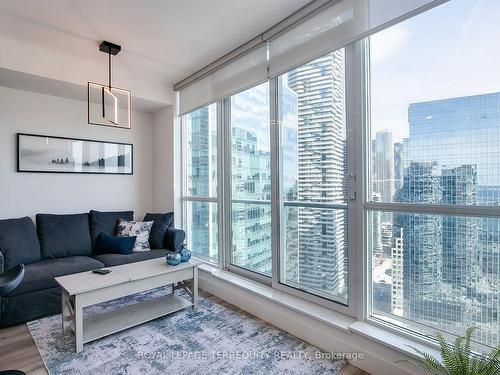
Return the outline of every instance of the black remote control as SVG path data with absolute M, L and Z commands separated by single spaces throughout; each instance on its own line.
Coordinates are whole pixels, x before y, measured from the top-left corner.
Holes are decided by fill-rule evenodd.
M 108 274 L 112 271 L 108 269 L 96 269 L 98 270 L 93 270 L 92 272 L 97 274 L 104 275 Z

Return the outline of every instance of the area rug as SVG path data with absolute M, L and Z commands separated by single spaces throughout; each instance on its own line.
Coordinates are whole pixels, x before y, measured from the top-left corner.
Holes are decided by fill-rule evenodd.
M 337 374 L 346 362 L 320 358 L 322 353 L 319 349 L 265 323 L 242 314 L 205 298 L 200 298 L 197 310 L 187 309 L 146 323 L 84 345 L 84 350 L 78 354 L 74 352 L 73 336 L 61 337 L 61 316 L 57 315 L 29 322 L 28 327 L 49 373 L 53 375 L 66 374 L 211 374 Z M 84 312 L 85 316 L 101 313 L 124 305 L 155 297 L 169 291 L 155 290 L 87 308 Z

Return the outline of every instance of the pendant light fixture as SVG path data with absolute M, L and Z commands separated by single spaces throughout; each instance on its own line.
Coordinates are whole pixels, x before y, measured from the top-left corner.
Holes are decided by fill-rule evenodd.
M 88 82 L 88 123 L 92 125 L 99 125 L 131 129 L 131 91 L 112 86 L 112 55 L 115 56 L 121 51 L 121 46 L 104 40 L 99 47 L 99 51 L 108 54 L 108 80 L 107 84 L 103 84 Z

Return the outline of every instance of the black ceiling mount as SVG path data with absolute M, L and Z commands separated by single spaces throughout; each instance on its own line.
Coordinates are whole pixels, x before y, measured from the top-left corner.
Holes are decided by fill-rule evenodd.
M 108 54 L 117 55 L 121 50 L 121 46 L 107 41 L 104 41 L 100 44 L 99 49 L 100 51 Z

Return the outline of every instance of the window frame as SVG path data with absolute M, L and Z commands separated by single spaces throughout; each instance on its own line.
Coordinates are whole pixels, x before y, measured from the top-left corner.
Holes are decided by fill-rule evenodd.
M 425 332 L 441 332 L 447 340 L 453 341 L 457 336 L 444 330 L 427 326 L 419 322 L 403 318 L 399 320 L 395 318 L 391 320 L 390 313 L 385 314 L 388 319 L 382 319 L 374 315 L 373 302 L 372 254 L 368 238 L 369 216 L 370 211 L 401 213 L 406 214 L 433 214 L 443 216 L 457 216 L 481 218 L 500 218 L 500 206 L 449 205 L 437 204 L 385 202 L 379 202 L 371 201 L 369 196 L 370 192 L 368 188 L 371 184 L 371 172 L 369 166 L 371 166 L 371 151 L 372 146 L 370 98 L 371 94 L 370 79 L 370 37 L 367 37 L 356 43 L 360 54 L 359 64 L 362 69 L 361 80 L 356 88 L 359 101 L 363 108 L 360 120 L 361 129 L 357 129 L 362 133 L 363 170 L 362 203 L 361 213 L 363 224 L 363 244 L 364 280 L 363 287 L 364 291 L 362 319 L 366 322 L 387 331 L 436 349 L 440 348 L 437 341 Z M 488 351 L 492 349 L 484 344 L 473 341 L 473 349 Z
M 348 235 L 347 250 L 348 272 L 348 301 L 347 305 L 280 283 L 280 274 L 284 260 L 280 256 L 283 244 L 282 233 L 285 206 L 319 206 L 313 203 L 284 202 L 282 193 L 282 158 L 280 140 L 280 86 L 279 77 L 269 79 L 271 179 L 272 273 L 271 277 L 234 265 L 232 261 L 232 201 L 231 178 L 231 96 L 216 102 L 217 114 L 217 197 L 188 196 L 187 191 L 187 130 L 181 115 L 182 211 L 182 225 L 186 229 L 184 201 L 192 201 L 216 203 L 218 210 L 218 267 L 284 292 L 344 314 L 414 341 L 436 348 L 436 343 L 425 334 L 426 328 L 419 332 L 419 323 L 399 324 L 375 317 L 372 307 L 373 300 L 372 259 L 368 238 L 369 211 L 383 211 L 413 214 L 430 214 L 490 218 L 500 218 L 500 206 L 472 206 L 385 202 L 369 201 L 369 188 L 371 184 L 370 168 L 371 164 L 370 52 L 369 37 L 345 46 L 345 100 L 348 190 L 353 199 L 348 198 L 347 204 L 319 204 L 330 209 L 345 209 L 348 215 L 347 224 Z M 451 340 L 455 335 L 442 331 Z M 242 203 L 252 200 L 236 199 Z M 259 204 L 269 204 L 266 200 Z
M 248 199 L 232 198 L 232 146 L 231 103 L 231 96 L 220 101 L 222 116 L 221 126 L 223 135 L 224 158 L 223 185 L 224 186 L 223 203 L 225 210 L 223 214 L 223 221 L 222 225 L 224 233 L 224 249 L 223 247 L 224 258 L 222 264 L 222 268 L 230 271 L 236 274 L 264 284 L 270 286 L 272 277 L 237 265 L 233 263 L 232 240 L 232 203 L 243 203 L 270 204 L 272 209 L 272 201 L 256 201 Z M 244 90 L 244 91 L 260 85 L 261 83 Z M 271 168 L 271 177 L 272 175 L 272 166 Z
M 188 194 L 188 176 L 187 172 L 188 168 L 188 147 L 187 143 L 188 137 L 187 135 L 188 131 L 186 121 L 186 116 L 190 113 L 180 116 L 181 136 L 181 211 L 181 221 L 182 229 L 186 230 L 188 226 L 186 222 L 187 218 L 186 209 L 187 211 L 187 202 L 217 203 L 218 227 L 218 259 L 216 263 L 210 259 L 197 257 L 195 254 L 193 256 L 201 260 L 210 264 L 217 264 L 220 268 L 221 260 L 220 250 L 224 244 L 221 241 L 221 221 L 220 214 L 222 207 L 220 198 L 222 186 L 221 183 L 221 171 L 223 170 L 221 162 L 221 151 L 220 128 L 221 124 L 220 117 L 220 104 L 217 102 L 205 105 L 190 112 L 191 113 L 205 107 L 216 105 L 216 123 L 217 155 L 217 183 L 216 196 L 211 197 L 207 196 L 192 195 Z
M 358 152 L 359 145 L 355 138 L 357 133 L 356 127 L 357 119 L 352 110 L 356 106 L 353 79 L 358 74 L 360 61 L 356 49 L 358 44 L 354 43 L 343 47 L 345 51 L 345 80 L 344 84 L 345 104 L 346 148 L 347 175 L 353 177 L 348 179 L 348 195 L 346 203 L 320 203 L 293 201 L 285 201 L 282 192 L 282 180 L 283 164 L 280 141 L 281 137 L 280 100 L 281 75 L 270 80 L 271 110 L 271 149 L 272 166 L 273 238 L 273 271 L 272 288 L 279 290 L 341 313 L 358 318 L 362 316 L 359 304 L 355 302 L 363 293 L 362 289 L 363 285 L 360 281 L 362 274 L 354 263 L 363 252 L 362 245 L 353 231 L 348 228 L 355 222 L 359 222 L 359 201 L 360 196 L 357 192 L 362 189 L 358 163 L 363 159 L 354 157 Z M 348 297 L 346 302 L 334 298 L 330 298 L 288 285 L 280 281 L 284 260 L 281 256 L 285 242 L 282 237 L 284 233 L 279 230 L 284 227 L 284 215 L 287 207 L 307 207 L 322 208 L 332 210 L 343 210 L 347 216 L 348 223 L 346 228 L 348 232 L 346 248 L 347 252 L 348 272 L 347 279 Z M 351 194 L 353 199 L 348 198 Z

